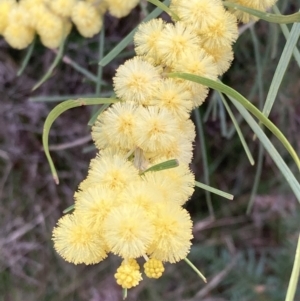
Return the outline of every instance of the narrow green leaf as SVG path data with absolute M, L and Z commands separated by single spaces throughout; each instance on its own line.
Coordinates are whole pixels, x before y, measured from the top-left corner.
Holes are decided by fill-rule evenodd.
M 153 4 L 171 16 L 173 20 L 178 21 L 180 20 L 178 16 L 167 6 L 163 3 L 157 0 L 146 0 L 149 2 Z
M 55 102 L 64 101 L 73 98 L 93 98 L 106 97 L 111 95 L 113 93 L 109 92 L 104 92 L 99 95 L 101 96 L 97 96 L 94 94 L 85 94 L 63 95 L 44 96 L 40 96 L 32 97 L 29 98 L 29 101 L 36 102 Z
M 64 210 L 63 211 L 64 214 L 68 213 L 74 210 L 75 209 L 75 205 L 74 204 L 70 206 Z
M 294 301 L 295 296 L 297 288 L 297 285 L 299 281 L 300 269 L 300 236 L 299 234 L 298 240 L 293 267 L 291 277 L 290 279 L 286 297 L 285 300 L 286 301 Z
M 134 35 L 137 30 L 137 28 L 135 28 L 119 43 L 98 63 L 102 66 L 105 66 L 113 60 L 122 50 L 126 48 L 129 43 L 132 42 L 133 38 Z M 161 14 L 162 10 L 160 8 L 156 8 L 147 16 L 142 20 L 142 22 L 146 22 L 152 19 L 157 17 Z M 165 0 L 162 4 L 168 5 L 170 1 L 171 0 Z
M 296 22 L 300 22 L 300 12 L 289 15 L 281 15 L 273 14 L 257 10 L 228 1 L 223 1 L 223 5 L 226 7 L 234 8 L 233 9 L 242 11 L 249 14 L 257 17 L 260 19 L 273 23 L 283 23 L 287 24 Z
M 295 23 L 292 27 L 290 34 L 284 48 L 272 80 L 266 100 L 263 110 L 263 114 L 266 116 L 269 116 L 271 110 L 277 95 L 280 86 L 283 78 L 285 74 L 292 55 L 300 35 L 300 23 Z
M 36 83 L 32 89 L 32 91 L 36 90 L 39 87 L 51 76 L 53 71 L 60 61 L 63 55 L 64 47 L 65 43 L 65 39 L 63 39 L 60 44 L 60 46 L 56 56 L 53 62 L 46 73 L 45 74 L 38 82 L 39 83 Z
M 17 73 L 17 76 L 20 76 L 24 71 L 27 66 L 30 59 L 32 55 L 35 45 L 36 41 L 36 36 L 33 41 L 28 48 L 25 56 L 21 64 L 21 66 Z
M 148 172 L 155 171 L 159 171 L 174 168 L 179 166 L 179 163 L 177 159 L 172 159 L 164 162 L 162 162 L 151 167 L 141 173 L 141 175 L 146 173 Z
M 218 195 L 230 200 L 233 200 L 234 196 L 231 194 L 224 192 L 220 190 L 207 185 L 197 181 L 195 181 L 195 186 L 196 186 L 203 189 L 211 192 Z
M 104 52 L 105 36 L 105 28 L 103 23 L 103 26 L 100 32 L 99 37 L 99 49 L 98 60 L 100 61 L 103 57 Z M 95 92 L 98 97 L 100 97 L 101 89 L 102 78 L 103 72 L 103 66 L 102 66 L 98 64 L 97 77 L 96 87 L 96 91 Z
M 53 178 L 56 184 L 60 183 L 59 182 L 58 176 L 52 159 L 50 155 L 48 141 L 50 128 L 54 121 L 64 112 L 72 108 L 88 105 L 105 104 L 113 103 L 119 101 L 118 99 L 106 98 L 97 98 L 93 99 L 86 99 L 68 100 L 61 103 L 54 108 L 49 114 L 46 119 L 43 130 L 43 138 L 42 136 L 44 150 L 49 163 Z
M 203 161 L 203 168 L 204 180 L 205 184 L 209 185 L 210 184 L 208 162 L 206 145 L 203 128 L 202 119 L 198 108 L 193 111 L 195 118 L 195 123 L 197 131 L 200 141 L 201 153 Z M 211 199 L 211 195 L 209 190 L 205 190 L 205 192 L 206 202 L 209 210 L 210 216 L 213 220 L 214 218 L 214 211 Z
M 189 259 L 185 258 L 184 259 L 184 260 L 197 274 L 206 284 L 207 282 L 207 281 L 205 277 L 197 268 Z
M 291 171 L 269 139 L 259 125 L 247 111 L 243 105 L 233 97 L 228 96 L 234 105 L 238 110 L 247 122 L 263 145 L 283 175 L 286 179 L 294 193 L 300 203 L 300 185 L 294 175 Z
M 251 165 L 254 165 L 255 163 L 255 162 L 248 146 L 246 142 L 242 132 L 237 121 L 228 104 L 226 100 L 222 94 L 220 92 L 220 97 L 231 119 L 236 129 L 236 131 L 239 137 L 243 147 Z
M 241 103 L 243 107 L 250 111 L 253 115 L 257 118 L 277 137 L 288 151 L 294 160 L 297 165 L 298 169 L 300 169 L 300 160 L 297 154 L 289 142 L 280 130 L 260 111 L 244 97 L 239 93 L 235 90 L 228 86 L 222 83 L 214 81 L 210 79 L 191 74 L 183 73 L 169 73 L 168 76 L 171 77 L 180 78 L 192 81 L 209 87 L 223 93 Z

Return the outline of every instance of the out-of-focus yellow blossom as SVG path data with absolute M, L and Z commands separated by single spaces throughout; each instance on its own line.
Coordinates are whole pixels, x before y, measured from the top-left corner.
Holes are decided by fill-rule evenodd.
M 34 37 L 34 30 L 31 28 L 18 23 L 10 23 L 6 28 L 3 35 L 7 43 L 12 47 L 16 49 L 23 49 L 27 47 L 33 41 Z
M 149 278 L 153 278 L 157 279 L 161 277 L 163 272 L 164 272 L 164 267 L 162 261 L 160 261 L 154 258 L 150 258 L 144 265 L 144 269 L 145 273 Z
M 15 0 L 1 0 L 0 3 L 0 35 L 3 34 L 4 31 L 8 24 L 8 17 L 9 13 L 12 9 L 17 4 Z
M 54 13 L 62 17 L 69 17 L 71 16 L 73 7 L 76 5 L 77 0 L 46 0 L 49 6 Z
M 105 0 L 107 4 L 109 13 L 113 16 L 119 18 L 121 18 L 128 15 L 133 8 L 139 3 L 139 0 L 125 0 L 127 1 L 121 0 Z
M 120 286 L 125 289 L 129 289 L 138 285 L 138 284 L 142 279 L 141 273 L 139 271 L 139 267 L 137 263 L 136 261 L 132 261 L 132 259 L 128 260 L 124 260 L 121 265 L 117 270 L 116 274 L 114 276 L 117 282 Z M 138 266 L 138 270 L 137 267 L 137 265 Z
M 230 2 L 234 3 L 254 9 L 262 11 L 266 11 L 266 10 L 274 5 L 277 1 L 278 0 L 230 0 Z M 239 20 L 244 23 L 248 23 L 251 21 L 256 21 L 259 19 L 258 18 L 254 16 L 236 9 L 229 8 L 229 11 L 235 15 L 238 19 Z
M 102 16 L 93 5 L 84 1 L 78 1 L 74 6 L 73 8 L 71 17 L 78 30 L 82 36 L 87 37 L 92 37 L 96 34 L 99 33 L 102 27 L 103 23 L 103 18 Z

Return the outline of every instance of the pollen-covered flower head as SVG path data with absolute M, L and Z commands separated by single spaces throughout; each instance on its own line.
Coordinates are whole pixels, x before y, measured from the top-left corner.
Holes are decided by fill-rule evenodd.
M 191 239 L 193 238 L 192 231 L 192 222 L 189 213 L 184 209 L 177 205 L 170 203 L 164 203 L 159 205 L 156 214 L 152 219 L 155 229 L 155 233 L 153 242 L 146 252 L 151 255 L 150 256 L 156 259 L 173 263 L 177 262 L 185 258 L 189 252 L 191 244 Z
M 29 20 L 30 22 L 30 26 L 36 29 L 39 20 L 43 18 L 44 14 L 46 14 L 50 11 L 49 10 L 44 3 L 44 0 L 21 0 L 23 1 L 19 2 L 19 5 L 25 8 L 30 16 Z
M 37 21 L 36 28 L 39 35 L 44 46 L 50 48 L 58 48 L 62 41 L 65 36 L 64 25 L 63 19 L 54 14 L 49 11 L 45 11 L 44 13 L 40 15 L 40 19 Z
M 218 73 L 218 75 L 223 75 L 229 68 L 233 60 L 233 53 L 232 48 L 231 46 L 225 47 L 207 47 L 206 45 L 202 45 L 202 48 L 212 57 L 214 62 L 216 65 Z
M 174 63 L 181 59 L 184 54 L 189 53 L 197 52 L 199 47 L 199 39 L 195 32 L 188 26 L 181 22 L 176 22 L 175 24 L 167 23 L 162 31 L 162 32 L 157 45 L 159 58 L 166 66 L 171 67 L 175 64 Z
M 3 35 L 6 41 L 12 48 L 19 49 L 23 49 L 27 47 L 33 41 L 34 37 L 34 30 L 31 28 L 18 23 L 10 23 L 6 28 Z
M 31 17 L 27 9 L 23 6 L 18 3 L 18 5 L 13 6 L 9 13 L 8 18 L 8 23 L 10 24 L 14 23 L 18 23 L 20 27 L 21 26 L 25 26 L 30 27 L 30 19 Z
M 110 189 L 117 191 L 120 191 L 125 188 L 128 183 L 138 180 L 138 170 L 127 159 L 120 155 L 106 156 L 99 154 L 95 159 L 91 160 L 90 167 L 87 178 L 80 184 L 79 189 L 84 190 L 91 186 L 102 185 L 106 186 Z
M 163 29 L 166 23 L 160 18 L 157 18 L 141 24 L 138 27 L 134 37 L 135 50 L 138 56 L 145 56 L 151 58 L 157 65 L 159 62 L 158 51 L 158 47 L 157 42 L 161 35 Z
M 144 181 L 141 179 L 135 182 L 131 182 L 119 195 L 119 199 L 121 203 L 135 204 L 143 208 L 147 213 L 151 213 L 154 209 L 155 204 L 158 203 L 163 202 L 164 199 L 162 194 L 156 190 L 156 187 L 149 182 Z
M 146 251 L 153 240 L 154 229 L 148 216 L 146 211 L 141 206 L 130 204 L 125 204 L 118 207 L 114 207 L 104 220 L 104 230 L 103 234 L 105 241 L 112 253 L 116 254 L 124 258 L 136 258 L 142 256 Z
M 147 105 L 150 99 L 154 94 L 156 85 L 161 79 L 158 69 L 153 66 L 149 63 L 144 60 L 140 57 L 135 57 L 132 59 L 128 60 L 122 65 L 117 69 L 115 77 L 113 79 L 114 86 L 114 90 L 118 98 L 127 101 L 133 101 L 142 104 Z
M 216 20 L 217 20 L 219 16 L 223 11 L 223 6 L 221 0 L 188 0 L 190 1 L 182 0 L 171 1 L 170 9 L 174 11 L 178 16 L 182 22 L 194 28 L 205 28 Z
M 196 52 L 192 53 L 192 52 L 182 57 L 182 60 L 180 60 L 174 64 L 174 70 L 177 72 L 182 72 L 189 73 L 209 78 L 215 80 L 217 79 L 218 70 L 213 58 L 202 49 L 200 49 Z M 186 88 L 192 94 L 192 98 L 194 107 L 201 105 L 205 99 L 207 95 L 207 91 L 208 89 L 200 84 L 190 81 L 184 81 Z
M 176 140 L 176 135 L 178 128 L 178 123 L 176 119 L 168 110 L 154 106 L 150 106 L 145 108 L 140 106 L 137 112 L 137 124 L 136 129 L 134 134 L 136 143 L 139 147 L 145 151 L 158 152 L 165 149 L 169 147 L 170 144 Z
M 103 227 L 103 221 L 104 219 L 113 207 L 119 205 L 118 196 L 117 192 L 106 187 L 102 185 L 98 185 L 90 187 L 85 190 L 75 193 L 75 209 L 77 214 L 91 227 L 97 231 L 101 231 Z
M 108 10 L 111 15 L 117 18 L 121 18 L 127 16 L 131 11 L 139 2 L 139 0 L 125 0 L 127 1 L 121 0 L 104 0 L 107 2 L 108 6 Z
M 170 169 L 159 171 L 151 172 L 147 172 L 143 177 L 144 181 L 150 184 L 154 187 L 154 190 L 161 194 L 164 198 L 164 202 L 172 202 L 177 205 L 183 205 L 189 198 L 194 192 L 195 180 L 193 173 L 189 170 L 188 165 L 183 164 L 179 164 L 177 167 Z M 160 158 L 161 159 L 156 161 L 152 164 L 154 165 L 167 160 L 164 158 Z
M 57 225 L 54 229 L 52 238 L 54 242 L 54 249 L 67 261 L 75 264 L 79 264 L 83 263 L 88 265 L 98 263 L 108 256 L 105 251 L 106 247 L 100 234 L 89 226 L 89 225 L 74 212 L 73 214 L 67 214 L 60 218 Z
M 157 90 L 150 102 L 151 105 L 154 105 L 160 108 L 164 108 L 171 112 L 171 113 L 179 118 L 186 119 L 190 116 L 191 111 L 193 107 L 192 96 L 190 92 L 186 88 L 185 84 L 180 81 L 171 78 L 167 78 L 159 83 L 157 87 Z
M 17 5 L 16 1 L 14 0 L 4 0 L 0 1 L 0 35 L 3 34 L 3 33 L 9 22 L 8 21 L 8 16 L 13 7 Z
M 101 29 L 103 24 L 103 18 L 102 16 L 93 5 L 85 1 L 78 1 L 74 6 L 73 8 L 71 17 L 79 32 L 82 36 L 89 38 L 100 32 Z
M 230 0 L 230 2 L 234 3 L 254 9 L 262 11 L 265 11 L 269 8 L 273 6 L 277 1 L 278 0 Z M 259 19 L 258 18 L 254 16 L 236 9 L 230 8 L 228 8 L 231 13 L 235 15 L 238 19 L 240 21 L 244 23 L 248 23 L 251 21 L 256 21 Z
M 77 0 L 46 0 L 47 3 L 53 12 L 58 15 L 62 17 L 70 17 L 72 12 L 73 7 L 76 5 Z
M 142 279 L 141 273 L 139 272 L 140 268 L 136 260 L 132 259 L 126 259 L 122 261 L 121 265 L 117 270 L 116 274 L 114 276 L 117 282 L 117 284 L 121 285 L 123 289 L 129 289 L 138 285 L 138 284 Z
M 219 47 L 220 48 L 224 47 L 228 48 L 237 40 L 238 36 L 238 31 L 237 20 L 235 16 L 223 9 L 223 13 L 218 16 L 220 17 L 216 20 L 205 29 L 200 28 L 197 32 L 200 37 L 201 44 L 205 45 L 208 48 L 212 47 L 213 48 Z
M 114 104 L 107 110 L 100 115 L 95 125 L 92 129 L 92 136 L 94 141 L 96 145 L 99 149 L 104 148 L 107 146 L 112 146 L 119 147 L 125 149 L 131 149 L 135 147 L 135 143 L 133 135 L 134 129 L 136 126 L 136 121 L 137 117 L 135 113 L 137 108 L 136 103 L 132 102 L 119 102 Z

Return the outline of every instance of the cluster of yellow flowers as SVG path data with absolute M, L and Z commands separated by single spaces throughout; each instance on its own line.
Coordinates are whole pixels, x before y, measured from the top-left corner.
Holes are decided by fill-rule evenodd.
M 237 18 L 224 8 L 221 0 L 172 0 L 169 8 L 181 19 L 172 23 L 167 23 L 161 19 L 154 19 L 139 26 L 134 38 L 135 49 L 137 56 L 127 61 L 119 67 L 113 80 L 115 94 L 120 100 L 99 116 L 92 130 L 92 136 L 99 153 L 91 162 L 87 178 L 80 184 L 75 196 L 75 211 L 62 217 L 53 231 L 54 248 L 65 260 L 75 263 L 94 264 L 103 260 L 109 252 L 120 256 L 123 260 L 115 275 L 118 284 L 126 289 L 136 286 L 142 278 L 137 258 L 145 258 L 144 271 L 148 277 L 159 278 L 164 270 L 163 262 L 175 263 L 185 258 L 190 250 L 192 235 L 192 223 L 189 213 L 182 207 L 193 193 L 195 180 L 188 166 L 192 159 L 192 146 L 195 136 L 195 129 L 190 117 L 191 110 L 202 104 L 208 93 L 207 87 L 179 79 L 168 78 L 166 73 L 175 71 L 190 73 L 215 80 L 228 69 L 233 58 L 232 47 L 238 36 Z M 150 167 L 170 159 L 177 159 L 180 165 L 175 168 L 157 171 L 147 171 Z
M 65 37 L 70 33 L 73 22 L 80 34 L 85 37 L 91 37 L 100 32 L 103 24 L 103 14 L 107 11 L 112 15 L 119 18 L 128 15 L 133 8 L 138 4 L 139 0 L 128 0 L 124 1 L 120 0 L 21 0 L 18 2 L 15 0 L 0 0 L 0 35 L 3 35 L 8 44 L 12 47 L 18 49 L 24 49 L 33 41 L 35 33 L 38 34 L 44 46 L 50 48 L 57 48 Z

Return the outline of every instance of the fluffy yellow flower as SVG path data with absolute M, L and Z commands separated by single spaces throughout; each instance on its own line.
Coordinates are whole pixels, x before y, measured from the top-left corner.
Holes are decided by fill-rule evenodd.
M 178 124 L 179 126 L 180 136 L 185 137 L 186 140 L 189 141 L 193 142 L 195 139 L 196 135 L 195 126 L 193 122 L 189 119 L 183 120 L 185 119 L 179 119 L 179 123 Z
M 31 22 L 30 21 L 31 16 L 30 15 L 27 9 L 23 6 L 19 4 L 14 6 L 13 6 L 9 13 L 8 18 L 8 23 L 10 24 L 14 23 L 18 23 L 20 27 L 21 26 L 25 26 L 30 27 Z
M 202 45 L 203 49 L 213 58 L 214 62 L 216 65 L 218 73 L 218 75 L 223 75 L 229 68 L 233 60 L 233 53 L 232 48 L 231 46 L 225 47 L 208 47 L 204 45 Z
M 52 238 L 54 242 L 54 247 L 59 254 L 67 261 L 75 264 L 79 264 L 83 263 L 88 265 L 98 263 L 104 259 L 107 255 L 105 251 L 105 246 L 102 238 L 98 231 L 94 231 L 85 221 L 80 219 L 76 212 L 73 214 L 68 214 L 59 219 L 57 225 L 54 229 Z
M 147 213 L 151 213 L 155 204 L 163 201 L 163 196 L 160 192 L 156 190 L 154 185 L 149 182 L 143 181 L 141 178 L 139 181 L 133 182 L 128 185 L 119 195 L 120 202 L 124 203 L 133 204 L 137 205 L 143 208 Z
M 189 170 L 188 165 L 179 164 L 179 166 L 171 169 L 153 172 L 147 172 L 143 177 L 144 181 L 152 184 L 156 191 L 164 197 L 164 202 L 172 202 L 177 205 L 183 205 L 194 192 L 195 180 L 193 173 Z M 166 161 L 166 158 L 161 158 L 153 163 L 154 165 L 160 162 Z M 158 203 L 162 203 L 161 201 Z
M 192 223 L 190 216 L 186 210 L 181 208 L 181 207 L 171 203 L 168 203 L 157 206 L 159 207 L 155 216 L 152 221 L 154 225 L 155 229 L 154 241 L 146 252 L 152 257 L 162 261 L 167 261 L 171 263 L 174 263 L 185 258 L 189 252 L 191 244 L 192 234 Z
M 159 58 L 166 66 L 172 67 L 177 60 L 181 60 L 183 55 L 187 53 L 194 53 L 198 51 L 199 47 L 199 39 L 195 32 L 188 26 L 181 22 L 176 22 L 174 25 L 170 23 L 166 24 L 157 43 L 158 53 Z
M 125 0 L 127 1 L 121 0 L 106 0 L 108 6 L 108 10 L 111 15 L 117 18 L 121 18 L 127 16 L 131 11 L 139 2 L 139 0 Z
M 158 48 L 157 43 L 159 38 L 166 23 L 162 19 L 153 19 L 147 22 L 143 23 L 138 26 L 137 31 L 134 36 L 135 52 L 136 50 L 137 55 L 141 56 L 145 56 L 148 58 L 152 58 L 154 63 L 156 64 L 160 63 L 158 55 Z
M 16 1 L 14 0 L 1 0 L 0 3 L 0 34 L 4 34 L 3 33 L 8 24 L 8 17 L 9 13 L 16 4 Z
M 80 190 L 84 190 L 91 186 L 102 185 L 106 186 L 110 189 L 120 191 L 126 187 L 130 182 L 135 181 L 139 179 L 138 170 L 134 167 L 132 163 L 128 161 L 122 156 L 118 155 L 110 156 L 98 155 L 95 159 L 91 160 L 89 172 L 86 180 L 81 183 L 79 187 Z
M 158 69 L 153 66 L 149 63 L 144 60 L 140 57 L 135 57 L 132 59 L 128 60 L 122 65 L 117 69 L 115 77 L 113 78 L 114 88 L 116 95 L 120 98 L 126 101 L 134 101 L 140 104 L 147 105 L 149 100 L 154 94 L 156 85 L 161 79 Z
M 158 152 L 149 152 L 145 153 L 146 158 L 151 160 L 152 162 L 155 161 L 161 160 L 161 158 L 169 159 L 173 159 L 176 158 L 179 162 L 181 164 L 190 164 L 192 160 L 193 156 L 193 147 L 192 142 L 187 138 L 189 137 L 185 137 L 178 132 L 177 137 L 177 139 L 171 143 L 170 144 L 167 148 Z
M 190 1 L 182 0 L 171 1 L 170 9 L 174 11 L 179 17 L 182 22 L 197 29 L 202 28 L 207 28 L 207 26 L 211 24 L 218 19 L 219 15 L 223 12 L 223 6 L 221 0 L 188 0 Z
M 62 17 L 70 17 L 72 12 L 73 7 L 76 5 L 77 0 L 45 0 L 48 2 L 49 6 L 54 13 Z
M 49 11 L 45 11 L 44 13 L 39 16 L 41 18 L 37 21 L 36 28 L 39 35 L 40 35 L 41 41 L 45 47 L 52 48 L 58 48 L 60 45 L 62 41 L 65 36 L 63 19 L 57 16 Z
M 96 185 L 98 186 L 90 187 L 83 191 L 75 192 L 75 209 L 77 214 L 92 228 L 96 231 L 101 231 L 103 225 L 103 221 L 112 208 L 120 203 L 118 200 L 118 196 L 116 192 L 106 187 L 101 185 Z
M 161 261 L 154 258 L 150 258 L 144 265 L 144 269 L 145 273 L 149 278 L 153 278 L 157 279 L 161 277 L 163 272 L 164 272 L 164 267 L 162 262 Z
M 230 0 L 230 2 L 235 3 L 239 5 L 246 6 L 250 8 L 262 11 L 266 11 L 266 10 L 274 5 L 277 1 L 278 0 Z M 229 11 L 235 15 L 238 19 L 239 20 L 244 23 L 247 23 L 251 21 L 256 21 L 259 19 L 256 17 L 241 11 L 231 8 L 229 8 Z
M 217 20 L 211 24 L 205 29 L 200 28 L 197 32 L 200 37 L 201 43 L 208 48 L 214 48 L 218 47 L 221 48 L 225 47 L 228 48 L 237 40 L 238 36 L 238 31 L 237 20 L 235 16 L 228 12 L 224 10 L 222 14 L 220 14 Z
M 103 235 L 106 243 L 112 252 L 124 258 L 136 258 L 142 256 L 146 251 L 153 239 L 154 229 L 147 215 L 147 212 L 140 206 L 128 204 L 125 204 L 121 206 L 112 208 L 111 212 L 109 213 L 104 221 L 104 228 Z
M 202 49 L 200 49 L 195 53 L 189 53 L 180 60 L 174 64 L 174 70 L 178 72 L 184 72 L 193 74 L 209 78 L 215 80 L 217 79 L 218 70 L 216 65 L 213 60 L 213 58 Z M 193 98 L 192 97 L 194 107 L 200 106 L 206 98 L 207 94 L 207 88 L 197 83 L 189 81 L 184 81 L 186 87 L 190 92 L 192 94 Z
M 120 102 L 115 104 L 114 104 L 107 110 L 98 117 L 98 120 L 95 125 L 92 129 L 92 136 L 94 141 L 96 145 L 99 149 L 104 148 L 108 146 L 112 146 L 130 150 L 135 147 L 135 143 L 133 135 L 134 129 L 136 126 L 136 121 L 137 117 L 135 113 L 137 107 L 134 102 Z
M 84 1 L 78 1 L 74 6 L 73 8 L 71 17 L 78 30 L 82 36 L 89 38 L 100 32 L 101 29 L 103 24 L 103 18 L 102 16 L 93 5 Z
M 140 267 L 139 269 L 138 263 L 134 260 L 133 262 L 133 259 L 127 260 L 125 259 L 117 270 L 117 272 L 114 276 L 118 284 L 122 286 L 122 288 L 127 289 L 129 289 L 138 285 L 138 284 L 142 279 L 141 273 L 139 271 Z
M 12 48 L 19 49 L 23 49 L 27 47 L 33 41 L 34 37 L 34 30 L 31 28 L 18 23 L 10 23 L 6 28 L 4 32 L 4 37 L 7 42 Z
M 157 90 L 150 102 L 150 105 L 154 105 L 160 108 L 164 108 L 171 112 L 173 115 L 177 116 L 181 119 L 187 119 L 189 116 L 193 107 L 192 96 L 190 92 L 186 88 L 185 84 L 175 79 L 167 78 L 159 83 L 157 86 Z
M 145 151 L 158 152 L 168 148 L 172 142 L 176 141 L 176 134 L 178 130 L 178 123 L 176 119 L 168 110 L 154 106 L 150 106 L 146 108 L 141 107 L 137 110 L 137 117 L 136 126 L 134 134 L 136 143 L 139 147 Z
M 34 28 L 36 28 L 39 21 L 40 20 L 44 17 L 43 16 L 49 12 L 48 8 L 45 6 L 44 1 L 45 0 L 22 0 L 19 5 L 25 8 L 28 12 L 30 16 L 30 26 Z

